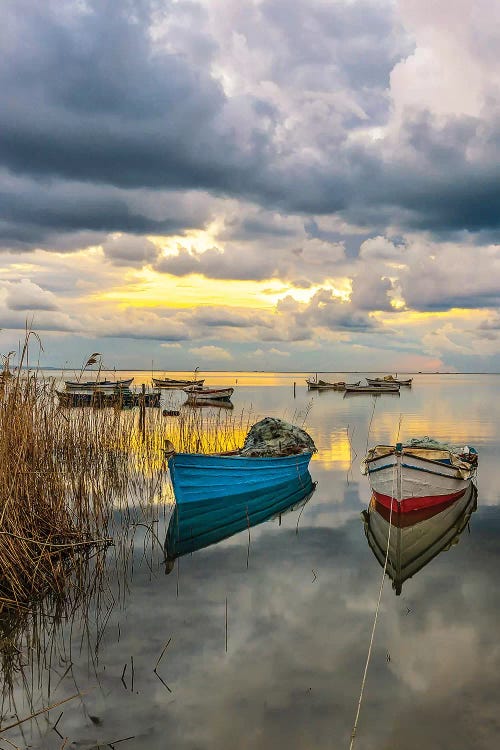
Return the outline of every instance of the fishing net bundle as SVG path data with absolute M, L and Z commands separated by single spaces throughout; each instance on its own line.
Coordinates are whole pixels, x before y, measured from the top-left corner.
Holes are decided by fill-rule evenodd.
M 277 456 L 295 454 L 306 452 L 316 452 L 315 443 L 306 431 L 292 424 L 277 418 L 267 417 L 252 426 L 247 434 L 240 455 L 253 456 Z

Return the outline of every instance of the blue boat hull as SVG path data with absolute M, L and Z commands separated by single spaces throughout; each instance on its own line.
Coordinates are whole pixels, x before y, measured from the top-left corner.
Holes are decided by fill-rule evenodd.
M 201 502 L 177 505 L 170 521 L 165 542 L 165 553 L 167 561 L 171 563 L 178 557 L 217 543 L 239 532 L 263 522 L 298 505 L 308 501 L 314 491 L 315 487 L 308 470 L 300 476 L 264 490 L 260 489 L 234 495 L 229 491 L 221 502 L 215 503 L 210 499 Z
M 233 498 L 233 502 L 241 495 L 250 492 L 256 492 L 275 488 L 280 485 L 300 478 L 308 473 L 308 467 L 312 454 L 308 452 L 289 456 L 269 457 L 225 456 L 199 454 L 177 453 L 169 457 L 168 463 L 176 500 L 178 504 L 222 500 L 227 507 L 229 497 Z

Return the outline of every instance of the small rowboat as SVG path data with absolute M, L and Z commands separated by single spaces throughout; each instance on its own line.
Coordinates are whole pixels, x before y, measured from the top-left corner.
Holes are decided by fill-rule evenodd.
M 398 443 L 394 446 L 378 445 L 368 451 L 362 465 L 362 472 L 368 476 L 373 493 L 377 502 L 397 513 L 404 513 L 435 506 L 441 506 L 462 496 L 470 485 L 477 468 L 477 451 L 467 446 L 461 449 L 456 449 L 428 440 L 421 440 L 405 445 Z
M 307 474 L 312 451 L 282 456 L 244 456 L 237 452 L 226 454 L 166 453 L 171 478 L 177 503 L 195 503 L 210 500 L 214 503 L 218 501 L 226 503 L 228 495 L 235 499 L 249 492 L 260 492 L 303 477 Z
M 143 403 L 145 407 L 160 407 L 161 394 L 159 391 L 142 394 L 133 392 L 129 389 L 125 388 L 121 388 L 114 390 L 101 390 L 95 388 L 91 389 L 83 390 L 56 391 L 60 407 L 82 407 L 86 406 L 101 407 L 109 407 L 130 408 L 139 406 Z
M 204 383 L 204 379 L 188 380 L 182 380 L 167 378 L 162 378 L 162 379 L 152 377 L 153 386 L 157 388 L 168 389 L 183 389 L 189 386 L 201 387 Z
M 192 386 L 187 386 L 189 387 L 183 388 L 184 392 L 188 394 L 188 402 L 192 403 L 196 403 L 207 400 L 215 401 L 216 400 L 229 400 L 235 389 L 231 387 L 225 388 L 216 388 Z
M 83 390 L 89 389 L 110 390 L 125 388 L 129 388 L 135 378 L 131 378 L 113 381 L 109 380 L 97 381 L 65 381 L 66 390 Z
M 462 497 L 443 507 L 425 509 L 404 515 L 394 513 L 389 523 L 390 515 L 388 509 L 381 505 L 372 497 L 368 511 L 363 511 L 364 529 L 368 543 L 380 565 L 384 568 L 388 544 L 389 544 L 386 573 L 391 578 L 396 595 L 400 595 L 403 583 L 423 568 L 441 552 L 456 544 L 477 507 L 477 490 L 472 483 Z
M 346 384 L 345 389 L 345 394 L 358 393 L 381 395 L 390 393 L 399 395 L 400 391 L 399 389 L 399 385 L 393 384 L 388 384 L 383 387 L 367 385 L 354 385 Z
M 267 417 L 252 426 L 246 436 L 243 448 L 233 451 L 211 454 L 176 452 L 173 445 L 167 440 L 164 449 L 177 504 L 210 503 L 214 506 L 219 503 L 226 508 L 230 496 L 232 504 L 251 493 L 259 493 L 274 489 L 292 481 L 305 481 L 311 456 L 316 450 L 313 440 L 305 431 L 298 427 L 273 417 Z
M 317 380 L 305 379 L 309 389 L 322 390 L 345 390 L 347 386 L 360 386 L 360 381 L 348 385 L 345 381 L 341 381 L 332 383 L 325 381 L 321 380 Z
M 402 379 L 398 379 L 392 376 L 386 376 L 383 378 L 366 378 L 368 385 L 380 387 L 386 387 L 387 385 L 396 384 L 400 386 L 406 386 L 410 387 L 412 384 L 412 378 L 404 380 Z

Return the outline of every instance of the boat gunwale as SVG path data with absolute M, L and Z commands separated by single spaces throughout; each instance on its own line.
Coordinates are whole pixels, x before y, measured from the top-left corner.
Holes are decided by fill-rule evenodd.
M 421 457 L 410 451 L 408 451 L 403 447 L 400 455 L 410 456 L 412 458 L 416 459 L 436 465 L 436 464 L 450 468 L 461 469 L 466 467 L 458 467 L 451 463 L 447 463 L 443 460 Z M 395 446 L 386 446 L 393 448 L 393 450 L 371 458 L 365 458 L 363 463 L 368 464 L 381 459 L 386 458 L 392 455 L 397 455 Z M 431 448 L 424 449 L 430 451 L 436 450 L 443 451 L 447 449 Z M 470 463 L 470 468 L 472 470 L 476 469 L 477 465 Z M 451 451 L 447 451 L 451 456 L 456 455 Z M 459 459 L 468 465 L 469 462 L 463 459 Z M 419 468 L 417 467 L 411 467 L 407 466 L 406 468 Z

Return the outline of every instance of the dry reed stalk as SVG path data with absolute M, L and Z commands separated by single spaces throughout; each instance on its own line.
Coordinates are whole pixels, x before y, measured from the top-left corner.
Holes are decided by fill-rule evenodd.
M 138 435 L 134 415 L 111 409 L 86 409 L 62 410 L 58 407 L 54 381 L 43 377 L 38 370 L 21 375 L 23 361 L 27 360 L 28 344 L 31 332 L 27 332 L 17 376 L 4 383 L 0 393 L 0 571 L 0 611 L 13 602 L 19 607 L 49 593 L 62 594 L 79 556 L 91 553 L 98 546 L 109 544 L 116 508 L 127 509 L 131 497 L 138 497 L 140 510 L 155 501 L 155 494 L 161 485 L 157 478 L 162 466 L 160 421 L 157 417 L 144 423 L 142 436 Z

